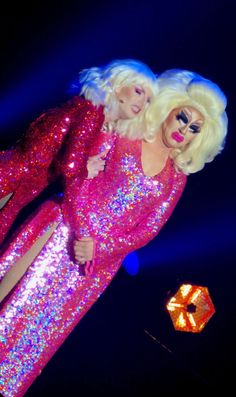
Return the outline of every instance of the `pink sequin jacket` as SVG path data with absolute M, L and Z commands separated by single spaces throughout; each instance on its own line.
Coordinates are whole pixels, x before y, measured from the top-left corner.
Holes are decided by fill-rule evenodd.
M 0 152 L 0 200 L 12 192 L 13 194 L 10 199 L 0 211 L 0 244 L 1 244 L 21 209 L 41 193 L 50 183 L 54 181 L 59 173 L 59 161 L 56 161 L 56 156 L 59 155 L 59 149 L 62 148 L 64 140 L 69 132 L 76 130 L 78 138 L 78 132 L 82 130 L 80 146 L 84 151 L 89 143 L 90 137 L 94 136 L 101 128 L 104 118 L 102 108 L 94 108 L 90 101 L 85 100 L 79 96 L 75 96 L 66 103 L 59 107 L 49 110 L 38 117 L 30 126 L 26 134 L 18 145 L 11 149 Z M 95 123 L 91 125 L 90 131 L 87 128 L 85 140 L 81 139 L 83 138 L 84 123 L 92 110 Z M 79 173 L 83 174 L 82 169 Z
M 144 175 L 141 162 L 141 140 L 132 141 L 114 134 L 100 133 L 104 118 L 103 109 L 94 107 L 90 102 L 77 97 L 61 108 L 55 109 L 41 116 L 31 127 L 30 139 L 26 140 L 23 153 L 28 155 L 27 162 L 30 166 L 30 172 L 25 173 L 29 176 L 21 178 L 13 197 L 1 212 L 2 220 L 6 213 L 7 225 L 11 222 L 16 212 L 42 190 L 48 183 L 48 170 L 54 156 L 58 151 L 65 137 L 66 137 L 57 161 L 58 172 L 63 174 L 64 188 L 64 196 L 62 203 L 63 214 L 70 229 L 76 239 L 88 235 L 94 237 L 96 241 L 96 260 L 106 261 L 112 258 L 119 261 L 132 251 L 145 245 L 157 235 L 173 211 L 183 191 L 186 181 L 186 176 L 176 172 L 170 160 L 160 174 L 152 178 Z M 86 164 L 88 156 L 103 150 L 107 146 L 111 149 L 107 156 L 105 172 L 100 174 L 92 180 L 87 180 Z M 45 141 L 41 140 L 44 135 Z
M 47 200 L 30 216 L 11 238 L 7 248 L 0 256 L 0 278 L 4 276 L 9 269 L 15 266 L 36 240 L 56 224 L 54 231 L 17 285 L 7 296 L 0 313 L 0 349 L 1 353 L 0 372 L 4 380 L 0 385 L 0 394 L 11 397 L 22 397 L 43 368 L 85 314 L 101 295 L 118 271 L 125 256 L 131 252 L 145 245 L 157 235 L 173 211 L 183 191 L 186 181 L 186 176 L 175 171 L 172 163 L 169 159 L 164 168 L 157 176 L 149 177 L 144 174 L 141 160 L 142 140 L 129 140 L 116 134 L 109 134 L 101 131 L 103 112 L 89 104 L 70 124 L 70 129 L 58 163 L 63 176 L 64 196 Z M 73 259 L 72 239 L 90 235 L 97 241 L 92 272 L 84 276 L 83 269 Z M 103 150 L 109 148 L 105 170 L 92 179 L 86 179 L 86 169 L 87 157 Z
M 117 134 L 112 134 L 100 132 L 88 147 L 89 155 L 94 155 L 106 149 L 110 149 L 106 159 L 105 171 L 100 173 L 93 179 L 82 179 L 79 175 L 84 159 L 84 154 L 80 147 L 81 141 L 77 136 L 76 130 L 67 137 L 72 141 L 67 145 L 62 170 L 64 177 L 64 196 L 62 206 L 64 216 L 75 238 L 91 236 L 96 240 L 95 262 L 104 263 L 120 261 L 129 253 L 145 245 L 157 235 L 172 213 L 184 189 L 186 182 L 186 176 L 182 173 L 177 173 L 170 158 L 164 168 L 157 176 L 149 177 L 144 174 L 142 167 L 141 156 L 142 144 L 141 140 L 130 140 Z M 86 129 L 91 127 L 90 123 L 97 116 L 91 112 Z M 79 137 L 83 133 L 79 130 Z

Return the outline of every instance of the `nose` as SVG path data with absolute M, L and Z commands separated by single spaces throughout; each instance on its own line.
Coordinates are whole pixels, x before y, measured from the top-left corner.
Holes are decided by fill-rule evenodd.
M 145 95 L 141 95 L 138 100 L 138 107 L 139 105 L 141 109 L 146 105 L 147 101 L 147 96 Z
M 179 131 L 183 134 L 185 135 L 188 129 L 188 124 L 184 125 L 183 125 L 179 127 Z

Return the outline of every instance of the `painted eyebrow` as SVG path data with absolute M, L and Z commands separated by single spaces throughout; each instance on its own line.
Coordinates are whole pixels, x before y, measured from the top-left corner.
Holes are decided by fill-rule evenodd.
M 191 119 L 192 119 L 192 114 L 191 110 L 187 109 L 188 108 L 183 108 L 182 110 L 187 116 L 188 117 Z
M 192 121 L 192 113 L 190 109 L 184 108 L 183 110 L 187 115 L 187 116 L 191 118 Z M 192 123 L 196 125 L 199 125 L 201 127 L 203 123 L 203 122 L 202 118 L 200 121 L 197 120 Z
M 191 125 L 193 125 L 197 126 L 201 128 L 204 123 L 204 122 L 201 118 L 200 120 L 192 121 Z
M 185 108 L 181 109 L 189 116 L 192 116 L 192 113 L 190 109 Z

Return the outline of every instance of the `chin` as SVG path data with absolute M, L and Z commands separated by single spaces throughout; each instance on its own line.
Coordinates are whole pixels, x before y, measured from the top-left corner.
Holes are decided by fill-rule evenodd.
M 133 113 L 129 114 L 129 119 L 133 119 L 138 117 L 140 113 L 135 113 L 131 112 Z
M 121 119 L 125 120 L 131 120 L 135 118 L 136 116 L 128 114 L 126 115 L 124 115 L 126 116 Z

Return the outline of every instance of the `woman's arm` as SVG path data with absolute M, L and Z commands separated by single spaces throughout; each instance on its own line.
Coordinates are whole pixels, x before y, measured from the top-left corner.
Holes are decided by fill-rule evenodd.
M 91 273 L 96 265 L 96 261 L 98 260 L 103 263 L 124 259 L 126 255 L 144 246 L 155 237 L 156 237 L 173 212 L 184 190 L 186 182 L 186 176 L 183 175 L 177 176 L 169 194 L 164 197 L 153 210 L 142 219 L 131 232 L 120 235 L 112 235 L 95 239 L 91 237 L 87 237 L 74 240 L 74 247 L 75 259 L 79 264 L 84 265 L 85 275 Z
M 96 244 L 95 258 L 104 256 L 104 259 L 114 255 L 121 255 L 124 257 L 131 252 L 144 246 L 155 237 L 156 237 L 173 212 L 182 194 L 186 184 L 186 176 L 182 174 L 177 174 L 172 187 L 168 195 L 164 195 L 161 201 L 159 200 L 155 209 L 154 209 L 141 220 L 131 232 L 120 235 L 105 236 L 107 238 L 97 239 Z
M 65 182 L 67 178 L 86 178 L 88 174 L 87 167 L 87 163 L 89 155 L 89 150 L 101 130 L 104 120 L 104 116 L 102 108 L 97 108 L 87 101 L 87 104 L 76 118 L 71 125 L 70 131 L 66 139 L 59 157 L 58 163 Z

